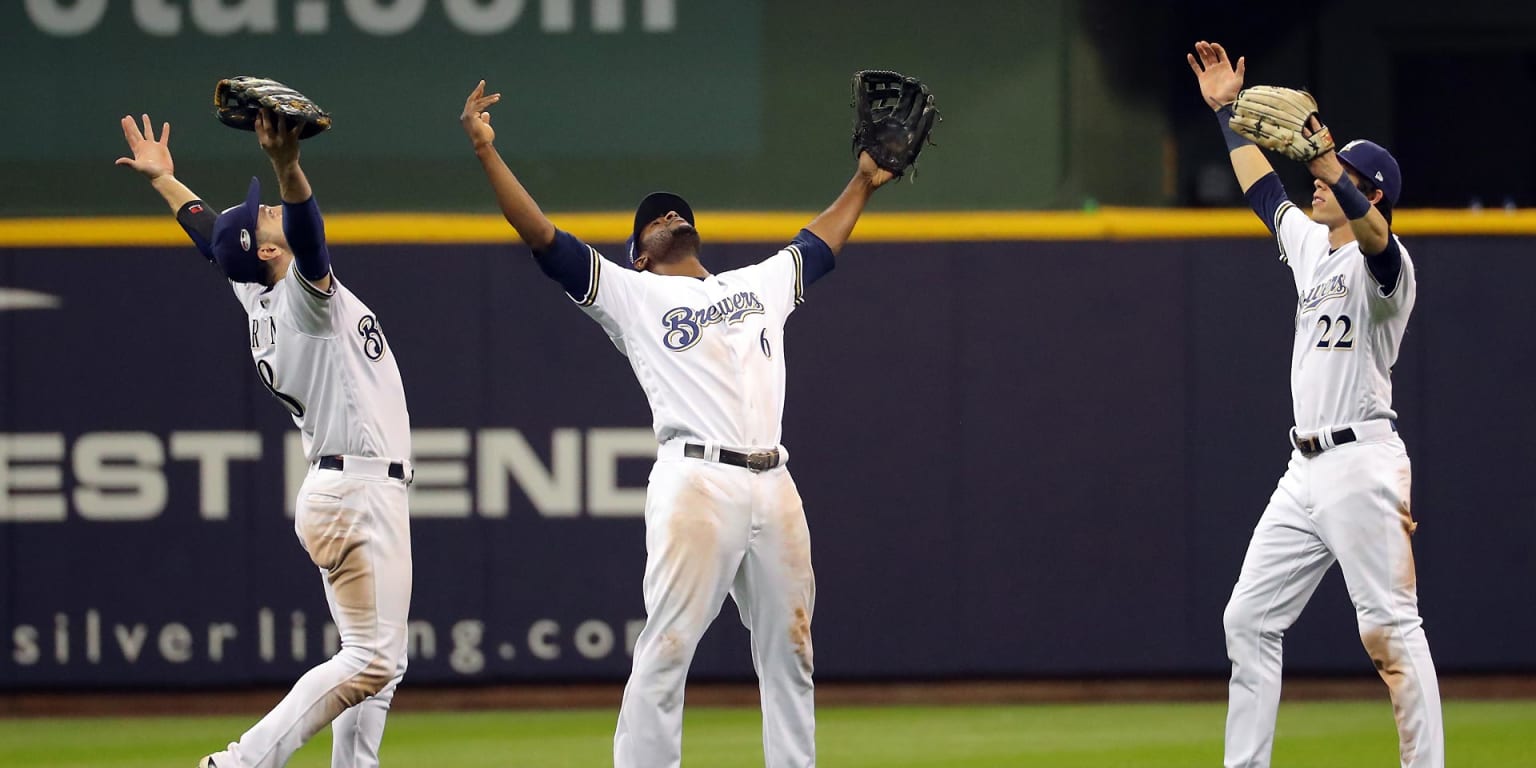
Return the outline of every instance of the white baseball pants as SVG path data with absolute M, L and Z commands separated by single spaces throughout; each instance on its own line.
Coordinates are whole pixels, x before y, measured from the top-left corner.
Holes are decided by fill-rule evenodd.
M 1395 433 L 1336 447 L 1308 459 L 1294 450 L 1286 472 L 1256 527 L 1224 617 L 1226 644 L 1232 665 L 1225 739 L 1226 768 L 1264 768 L 1269 767 L 1281 686 L 1283 634 L 1299 616 L 1324 574 L 1338 561 L 1356 612 L 1361 640 L 1390 693 L 1400 739 L 1401 764 L 1406 768 L 1444 768 L 1444 738 L 1438 682 L 1417 605 L 1415 568 L 1410 537 L 1415 526 L 1410 513 L 1411 468 L 1404 445 Z
M 385 720 L 397 685 L 406 670 L 406 632 L 412 580 L 412 568 L 406 482 L 387 477 L 388 460 L 346 456 L 343 470 L 312 469 L 300 489 L 294 527 L 306 551 L 322 573 L 327 600 L 341 639 L 340 653 L 305 673 L 282 701 L 214 761 L 221 768 L 280 768 L 311 737 L 329 724 L 333 725 L 332 768 L 371 768 L 377 765 Z
M 783 466 L 759 473 L 743 468 L 681 456 L 664 448 L 650 475 L 645 513 L 647 556 L 643 587 L 647 621 L 636 642 L 632 672 L 625 689 L 614 742 L 615 768 L 675 768 L 681 764 L 682 718 L 685 679 L 698 642 L 719 611 L 727 593 L 736 601 L 743 624 L 750 630 L 753 662 L 760 683 L 765 761 L 768 768 L 809 768 L 815 764 L 813 654 L 810 630 L 815 594 L 808 529 L 801 499 L 788 471 Z

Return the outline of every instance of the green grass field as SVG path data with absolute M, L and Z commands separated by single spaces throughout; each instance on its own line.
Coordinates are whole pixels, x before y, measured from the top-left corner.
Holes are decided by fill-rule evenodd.
M 933 766 L 957 767 L 1036 766 L 1051 768 L 1185 768 L 1220 765 L 1224 704 L 1205 703 L 954 707 L 828 707 L 818 710 L 819 763 L 834 768 Z M 395 768 L 420 766 L 565 768 L 611 765 L 610 741 L 615 713 L 607 710 L 401 713 L 392 717 L 381 757 Z M 172 717 L 168 718 L 12 719 L 0 722 L 0 765 L 9 768 L 187 768 L 251 723 L 248 717 Z M 1287 703 L 1280 713 L 1275 765 L 1313 768 L 1352 768 L 1397 766 L 1395 731 L 1387 701 Z M 1536 701 L 1450 701 L 1445 708 L 1450 764 L 1479 768 L 1536 765 Z M 689 709 L 685 727 L 684 765 L 700 768 L 761 767 L 760 722 L 755 709 Z M 322 768 L 328 765 L 329 732 L 310 743 L 290 765 L 296 768 Z

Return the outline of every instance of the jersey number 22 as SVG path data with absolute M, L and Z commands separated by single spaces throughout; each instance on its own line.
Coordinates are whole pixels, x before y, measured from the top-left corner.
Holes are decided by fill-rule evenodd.
M 1322 329 L 1321 336 L 1315 347 L 1322 349 L 1349 350 L 1353 348 L 1353 329 L 1351 319 L 1346 315 L 1338 315 L 1335 319 L 1327 315 L 1323 315 L 1318 318 L 1317 325 Z

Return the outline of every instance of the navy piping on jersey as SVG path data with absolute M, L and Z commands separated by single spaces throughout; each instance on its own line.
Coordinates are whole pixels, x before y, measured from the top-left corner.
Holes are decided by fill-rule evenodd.
M 573 296 L 581 306 L 586 307 L 594 304 L 598 295 L 598 288 L 601 278 L 602 266 L 601 257 L 594 248 L 588 245 L 587 249 L 590 253 L 590 277 L 589 286 L 584 297 L 577 299 Z
M 797 245 L 791 244 L 787 248 L 791 255 L 794 263 L 794 304 L 798 306 L 804 302 L 804 272 L 803 257 Z
M 295 269 L 293 276 L 307 292 L 321 299 L 328 299 L 334 296 L 335 291 L 334 289 L 335 283 L 333 277 L 332 288 L 329 292 L 323 291 L 312 283 L 309 278 L 306 277 L 301 270 Z
M 1280 262 L 1288 264 L 1288 260 L 1289 254 L 1286 252 L 1284 240 L 1278 236 L 1278 226 L 1285 213 L 1297 207 L 1288 200 L 1284 202 L 1275 210 L 1271 226 L 1272 232 L 1276 240 L 1277 245 L 1280 252 Z

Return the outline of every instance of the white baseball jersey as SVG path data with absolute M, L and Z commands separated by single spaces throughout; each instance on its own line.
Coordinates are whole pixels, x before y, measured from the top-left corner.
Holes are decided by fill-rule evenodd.
M 262 382 L 287 409 L 300 430 L 307 458 L 312 462 L 324 455 L 351 455 L 407 460 L 412 456 L 409 419 L 401 378 L 393 355 L 374 313 L 333 275 L 330 293 L 321 291 L 299 274 L 296 261 L 286 278 L 269 287 L 248 283 L 231 283 L 249 318 L 249 344 Z
M 1390 371 L 1395 362 L 1417 292 L 1414 271 L 1407 249 L 1398 241 L 1402 264 L 1397 286 L 1380 287 L 1370 273 L 1357 242 L 1352 241 L 1336 250 L 1330 250 L 1328 227 L 1314 221 L 1288 201 L 1275 210 L 1275 228 L 1282 259 L 1291 267 L 1298 295 L 1291 375 L 1295 426 L 1303 433 L 1333 426 L 1394 417 Z
M 786 376 L 782 334 L 787 317 L 802 300 L 805 281 L 804 249 L 826 245 L 796 241 L 758 264 L 701 278 L 660 275 L 628 269 L 604 258 L 589 245 L 590 284 L 584 296 L 572 298 L 605 329 L 614 345 L 628 358 L 650 404 L 658 443 L 681 437 L 739 447 L 773 447 L 780 442 Z

